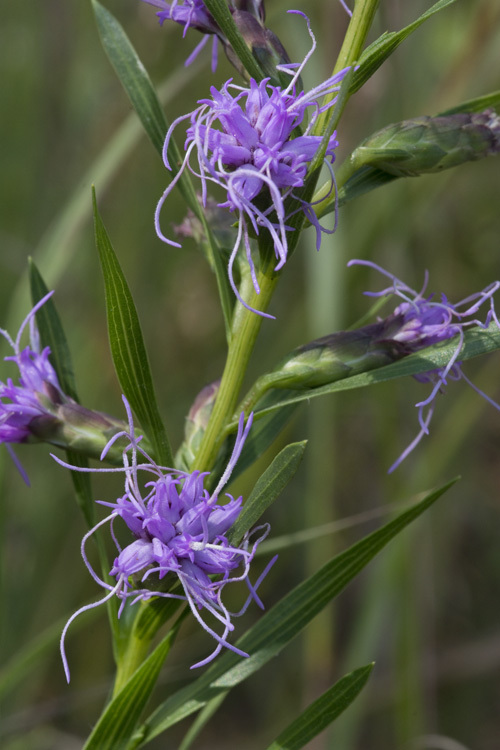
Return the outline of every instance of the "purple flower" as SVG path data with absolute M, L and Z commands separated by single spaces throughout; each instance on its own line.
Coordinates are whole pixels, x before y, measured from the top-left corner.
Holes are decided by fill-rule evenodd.
M 401 300 L 392 314 L 384 321 L 397 324 L 396 330 L 391 333 L 391 339 L 404 346 L 408 354 L 419 351 L 434 344 L 457 337 L 457 345 L 446 366 L 414 375 L 419 382 L 432 383 L 432 390 L 427 398 L 416 403 L 420 428 L 419 433 L 391 467 L 389 473 L 393 471 L 409 454 L 429 431 L 429 425 L 433 415 L 437 395 L 443 392 L 449 380 L 464 380 L 499 411 L 500 406 L 474 385 L 462 371 L 461 363 L 458 359 L 463 346 L 465 329 L 471 327 L 488 328 L 492 319 L 500 330 L 500 323 L 495 312 L 493 295 L 500 287 L 500 281 L 495 281 L 482 291 L 471 295 L 453 305 L 443 293 L 440 300 L 435 300 L 433 294 L 424 297 L 429 277 L 426 271 L 423 289 L 418 293 L 395 276 L 374 263 L 362 260 L 351 260 L 348 265 L 363 265 L 373 268 L 391 280 L 391 284 L 379 292 L 365 292 L 366 296 L 379 297 L 394 295 Z M 484 322 L 474 317 L 485 302 L 490 305 Z
M 115 440 L 125 437 L 129 443 L 123 452 L 123 468 L 78 469 L 53 456 L 62 466 L 81 471 L 110 472 L 122 471 L 125 476 L 124 494 L 114 502 L 100 502 L 113 510 L 83 537 L 81 549 L 84 562 L 95 581 L 108 592 L 101 601 L 82 607 L 68 621 L 61 636 L 61 652 L 66 675 L 69 682 L 69 671 L 64 645 L 67 630 L 72 621 L 81 613 L 106 601 L 115 595 L 122 599 L 120 614 L 127 600 L 132 598 L 132 603 L 158 596 L 186 601 L 197 621 L 218 642 L 211 655 L 191 667 L 198 667 L 208 663 L 225 647 L 242 656 L 249 655 L 228 642 L 228 634 L 235 629 L 230 617 L 243 614 L 252 599 L 263 609 L 256 590 L 276 558 L 271 561 L 253 586 L 249 579 L 249 568 L 257 547 L 270 531 L 267 523 L 246 534 L 238 546 L 231 545 L 226 534 L 241 512 L 242 499 L 227 495 L 229 502 L 219 505 L 219 494 L 228 481 L 238 459 L 252 423 L 252 414 L 245 425 L 242 413 L 232 455 L 216 488 L 211 494 L 204 488 L 204 480 L 210 474 L 197 471 L 190 473 L 158 466 L 140 446 L 141 437 L 135 438 L 130 406 L 124 397 L 130 428 L 113 436 L 103 452 L 102 460 Z M 86 541 L 106 522 L 111 522 L 111 531 L 118 553 L 110 573 L 116 580 L 114 587 L 103 580 L 93 570 L 85 551 Z M 242 580 L 247 584 L 250 594 L 241 610 L 231 614 L 221 599 L 225 585 Z M 135 539 L 122 550 L 112 528 L 117 517 L 123 521 Z M 161 587 L 160 582 L 168 575 L 175 576 L 181 588 Z M 219 633 L 205 621 L 208 614 L 223 631 Z M 142 471 L 148 481 L 139 481 Z
M 203 38 L 186 60 L 185 65 L 191 64 L 208 41 L 208 35 L 214 35 L 212 53 L 212 70 L 215 71 L 217 64 L 217 48 L 218 38 L 221 34 L 219 27 L 210 13 L 202 0 L 174 0 L 170 3 L 163 0 L 141 0 L 160 9 L 156 14 L 161 25 L 167 20 L 172 20 L 184 27 L 183 36 L 185 36 L 188 28 L 196 29 L 204 34 Z
M 34 419 L 51 414 L 49 404 L 55 400 L 59 400 L 62 393 L 57 376 L 49 360 L 50 351 L 48 347 L 40 350 L 39 337 L 35 322 L 35 313 L 54 292 L 50 292 L 33 308 L 23 322 L 14 341 L 5 330 L 0 329 L 0 333 L 9 343 L 14 351 L 14 356 L 4 357 L 4 361 L 14 361 L 19 370 L 19 378 L 16 385 L 10 377 L 5 383 L 0 381 L 0 442 L 11 443 L 23 443 L 32 436 L 31 426 Z M 20 344 L 23 332 L 29 323 L 30 329 L 30 345 L 22 349 Z
M 190 120 L 185 145 L 186 154 L 180 169 L 160 199 L 155 214 L 156 231 L 162 240 L 176 247 L 181 246 L 163 235 L 160 226 L 160 214 L 164 203 L 186 167 L 202 181 L 202 203 L 206 206 L 208 182 L 221 187 L 226 191 L 226 200 L 218 204 L 237 214 L 238 232 L 228 265 L 229 279 L 236 296 L 244 306 L 249 307 L 241 297 L 233 275 L 233 267 L 239 247 L 243 243 L 255 291 L 260 292 L 250 242 L 250 234 L 257 235 L 263 226 L 273 239 L 277 263 L 274 270 L 280 270 L 286 262 L 288 250 L 287 233 L 291 228 L 286 224 L 292 214 L 286 214 L 285 200 L 298 197 L 293 191 L 303 187 L 309 165 L 319 149 L 323 137 L 310 135 L 319 115 L 335 103 L 335 99 L 321 107 L 318 100 L 338 90 L 347 70 L 342 71 L 308 92 L 297 92 L 297 81 L 304 66 L 317 45 L 311 32 L 312 48 L 301 65 L 282 65 L 277 68 L 293 77 L 286 88 L 271 85 L 268 78 L 259 83 L 251 78 L 248 88 L 233 84 L 231 79 L 219 90 L 211 87 L 211 98 L 202 100 L 194 111 L 175 120 L 167 132 L 163 153 L 165 166 L 171 171 L 167 153 L 173 130 L 181 121 Z M 316 228 L 318 249 L 322 229 L 309 202 L 299 199 L 303 211 Z M 332 167 L 338 143 L 334 132 L 325 150 L 334 186 Z M 295 137 L 294 130 L 304 126 L 303 134 Z M 192 165 L 193 151 L 196 157 Z M 303 126 L 308 115 L 308 124 Z

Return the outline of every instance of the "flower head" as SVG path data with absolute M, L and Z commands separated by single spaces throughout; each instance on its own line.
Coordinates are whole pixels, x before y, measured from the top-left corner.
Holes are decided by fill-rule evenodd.
M 319 246 L 322 229 L 309 202 L 300 199 L 293 191 L 303 187 L 308 169 L 320 146 L 323 137 L 310 134 L 318 116 L 335 103 L 334 99 L 322 107 L 317 100 L 338 90 L 346 71 L 342 71 L 309 92 L 297 92 L 296 84 L 303 68 L 315 48 L 314 36 L 313 46 L 301 65 L 282 65 L 277 68 L 293 76 L 287 88 L 271 85 L 267 78 L 259 83 L 251 79 L 248 87 L 240 87 L 229 80 L 221 89 L 211 88 L 211 98 L 202 100 L 194 111 L 175 120 L 167 133 L 163 152 L 164 164 L 171 171 L 167 153 L 173 130 L 182 120 L 190 120 L 185 145 L 186 155 L 180 169 L 160 199 L 155 216 L 155 225 L 159 237 L 170 245 L 180 246 L 162 234 L 159 218 L 163 204 L 186 167 L 202 181 L 202 203 L 206 205 L 208 182 L 223 187 L 227 198 L 218 205 L 236 214 L 238 221 L 238 232 L 228 265 L 230 283 L 237 297 L 243 303 L 233 276 L 233 267 L 239 247 L 243 242 L 255 292 L 260 293 L 250 243 L 250 232 L 257 236 L 262 227 L 272 236 L 277 262 L 275 270 L 281 269 L 287 260 L 288 246 L 287 233 L 290 229 L 286 222 L 292 214 L 286 214 L 285 200 L 296 197 L 307 217 L 316 227 Z M 332 166 L 338 141 L 335 132 L 329 139 L 326 151 L 333 180 Z M 298 136 L 296 128 L 304 127 L 303 133 Z M 310 116 L 307 126 L 304 121 L 309 112 Z M 193 151 L 197 158 L 192 165 Z
M 51 419 L 53 412 L 52 406 L 60 402 L 63 395 L 55 371 L 49 361 L 50 349 L 47 347 L 41 350 L 38 332 L 36 327 L 35 316 L 38 309 L 49 299 L 53 292 L 50 292 L 36 304 L 22 323 L 15 340 L 11 338 L 7 331 L 0 329 L 0 333 L 8 342 L 15 353 L 11 356 L 4 357 L 4 361 L 12 361 L 18 366 L 19 377 L 16 383 L 10 378 L 0 384 L 0 443 L 22 443 L 35 438 L 36 426 L 45 419 Z M 30 332 L 30 345 L 21 349 L 21 338 L 28 325 Z M 27 481 L 26 476 L 14 454 L 10 451 L 23 477 Z
M 183 26 L 183 37 L 189 28 L 193 28 L 201 32 L 204 36 L 185 62 L 186 67 L 191 64 L 208 41 L 209 36 L 213 35 L 212 58 L 212 71 L 216 70 L 218 57 L 218 40 L 222 44 L 230 60 L 244 76 L 245 72 L 234 53 L 226 37 L 202 0 L 174 0 L 170 3 L 163 0 L 142 0 L 159 9 L 156 14 L 161 25 L 167 20 L 171 20 Z M 287 55 L 276 36 L 264 27 L 265 12 L 262 0 L 233 0 L 228 6 L 235 23 L 251 49 L 256 41 L 264 54 L 264 59 L 268 53 L 273 57 L 273 51 L 281 62 L 288 61 Z
M 390 333 L 386 338 L 403 347 L 405 355 L 416 352 L 437 343 L 457 337 L 457 345 L 447 364 L 443 367 L 414 375 L 418 381 L 432 384 L 432 390 L 427 398 L 416 403 L 420 427 L 418 434 L 388 471 L 392 472 L 403 461 L 429 431 L 429 425 L 433 415 L 437 395 L 443 392 L 449 380 L 464 380 L 491 404 L 500 411 L 500 406 L 475 386 L 462 371 L 459 356 L 463 346 L 465 330 L 470 327 L 488 328 L 492 319 L 500 331 L 500 323 L 495 312 L 493 295 L 500 287 L 500 281 L 495 281 L 482 291 L 471 295 L 457 303 L 451 303 L 443 293 L 438 301 L 433 294 L 424 297 L 429 277 L 426 272 L 424 286 L 420 292 L 415 291 L 395 276 L 374 263 L 362 260 L 351 260 L 348 265 L 363 265 L 373 268 L 391 280 L 391 285 L 378 292 L 365 292 L 366 296 L 379 297 L 393 295 L 401 300 L 391 315 L 384 319 Z M 485 303 L 489 306 L 484 322 L 476 317 L 479 310 Z
M 274 562 L 274 558 L 254 585 L 250 583 L 249 568 L 257 547 L 270 530 L 267 524 L 246 534 L 239 545 L 232 545 L 226 535 L 241 511 L 242 499 L 227 495 L 229 502 L 220 504 L 219 494 L 229 479 L 240 454 L 252 423 L 252 415 L 245 426 L 242 413 L 232 456 L 215 490 L 210 494 L 203 484 L 209 473 L 187 472 L 158 466 L 141 447 L 141 437 L 135 437 L 130 407 L 124 397 L 130 429 L 114 436 L 103 452 L 102 459 L 116 439 L 125 437 L 128 443 L 123 452 L 123 466 L 118 469 L 87 469 L 87 471 L 105 472 L 122 471 L 125 477 L 124 494 L 114 502 L 101 502 L 111 509 L 111 513 L 86 534 L 82 541 L 82 557 L 94 580 L 108 592 L 102 600 L 81 608 L 68 620 L 61 638 L 61 651 L 66 675 L 69 682 L 69 671 L 64 648 L 65 635 L 70 624 L 80 613 L 98 605 L 116 595 L 122 600 L 121 612 L 127 600 L 132 599 L 132 603 L 158 596 L 186 601 L 197 621 L 217 642 L 217 646 L 209 656 L 192 667 L 202 666 L 210 661 L 225 647 L 242 656 L 249 655 L 228 642 L 228 635 L 234 628 L 230 617 L 243 614 L 252 599 L 263 608 L 256 590 Z M 117 578 L 114 586 L 100 579 L 91 566 L 85 551 L 86 541 L 106 522 L 111 522 L 111 531 L 118 553 L 109 574 Z M 226 584 L 243 580 L 251 593 L 239 613 L 230 613 L 222 601 L 222 592 Z M 113 531 L 113 524 L 119 517 L 133 534 L 133 540 L 121 550 Z M 207 623 L 201 612 L 209 615 L 223 628 L 220 634 Z M 84 471 L 55 458 L 62 466 Z M 180 586 L 170 585 L 174 577 Z M 141 472 L 148 481 L 140 482 Z
M 214 35 L 212 51 L 212 71 L 217 68 L 217 51 L 218 37 L 221 33 L 218 26 L 202 0 L 173 0 L 173 2 L 165 2 L 165 0 L 142 0 L 145 2 L 158 8 L 157 15 L 161 26 L 165 20 L 172 20 L 184 27 L 183 36 L 185 36 L 188 29 L 193 28 L 203 33 L 203 38 L 186 60 L 185 65 L 191 64 L 196 58 L 208 41 L 210 35 Z

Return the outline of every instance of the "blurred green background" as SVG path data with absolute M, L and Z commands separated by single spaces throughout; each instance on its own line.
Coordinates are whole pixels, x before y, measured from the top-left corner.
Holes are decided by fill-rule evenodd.
M 377 526 L 378 518 L 359 523 L 358 514 L 382 512 L 460 473 L 463 478 L 416 527 L 405 532 L 291 648 L 234 691 L 194 746 L 201 749 L 264 748 L 303 707 L 346 671 L 375 659 L 377 665 L 364 693 L 331 730 L 310 747 L 340 750 L 438 749 L 498 750 L 500 740 L 500 465 L 500 415 L 463 383 L 453 384 L 438 403 L 430 435 L 391 477 L 385 471 L 418 431 L 415 403 L 428 391 L 415 381 L 396 381 L 368 390 L 347 392 L 302 408 L 277 444 L 234 484 L 232 491 L 247 495 L 259 472 L 285 442 L 310 437 L 306 459 L 294 481 L 270 514 L 274 537 L 348 518 L 340 532 L 284 550 L 261 592 L 268 607 L 332 555 Z M 0 140 L 2 171 L 0 210 L 0 323 L 14 333 L 30 306 L 26 278 L 27 257 L 33 255 L 51 288 L 71 344 L 81 399 L 86 406 L 122 416 L 121 398 L 108 350 L 103 291 L 91 223 L 90 185 L 95 182 L 100 209 L 135 298 L 148 347 L 160 404 L 174 448 L 182 439 L 184 416 L 199 389 L 220 375 L 224 359 L 224 337 L 214 281 L 199 251 L 188 241 L 177 251 L 157 240 L 152 221 L 154 208 L 167 182 L 164 167 L 142 132 L 101 48 L 89 2 L 79 0 L 5 4 L 0 35 Z M 72 672 L 71 688 L 66 686 L 58 652 L 58 635 L 65 618 L 83 602 L 100 596 L 80 559 L 79 544 L 86 527 L 74 502 L 69 477 L 49 458 L 46 446 L 20 447 L 18 453 L 31 479 L 31 489 L 24 485 L 3 449 L 0 453 L 1 508 L 0 745 L 11 750 L 79 749 L 109 692 L 113 670 L 105 610 L 83 617 L 69 633 L 68 648 Z M 426 268 L 430 270 L 430 290 L 443 291 L 455 302 L 500 277 L 499 157 L 436 175 L 397 181 L 344 207 L 336 235 L 325 238 L 319 254 L 309 234 L 287 267 L 272 307 L 278 321 L 264 324 L 247 383 L 298 344 L 353 324 L 369 307 L 361 291 L 382 287 L 381 279 L 363 269 L 345 270 L 349 258 L 371 258 L 419 289 Z M 500 7 L 489 0 L 459 0 L 412 35 L 349 103 L 338 132 L 342 160 L 362 138 L 390 122 L 439 111 L 500 88 Z M 106 7 L 119 18 L 164 98 L 168 120 L 193 109 L 197 100 L 234 73 L 222 56 L 216 75 L 209 74 L 208 51 L 187 71 L 182 63 L 200 37 L 167 23 L 160 29 L 152 8 L 135 0 L 107 0 Z M 319 48 L 303 76 L 308 88 L 330 73 L 348 21 L 339 3 L 310 0 L 292 5 L 309 13 Z M 186 625 L 156 695 L 159 700 L 190 677 L 188 666 L 207 649 L 207 636 Z M 294 60 L 302 59 L 310 44 L 302 20 L 286 15 L 286 2 L 267 0 L 267 25 L 276 32 Z M 383 1 L 370 38 L 408 24 L 431 5 L 430 1 Z M 466 374 L 493 398 L 500 399 L 499 354 L 466 364 Z M 166 232 L 185 215 L 181 198 L 171 196 L 161 217 Z M 109 478 L 93 482 L 97 499 L 120 492 L 120 483 Z M 187 724 L 150 747 L 177 747 Z M 259 615 L 252 611 L 236 625 L 239 634 Z M 21 667 L 9 668 L 18 650 L 27 649 Z

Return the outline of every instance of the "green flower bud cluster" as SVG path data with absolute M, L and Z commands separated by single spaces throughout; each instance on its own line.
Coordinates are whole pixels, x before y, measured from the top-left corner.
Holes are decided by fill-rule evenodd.
M 369 166 L 379 169 L 397 177 L 408 176 L 416 176 L 423 173 L 438 172 L 467 162 L 481 159 L 500 151 L 500 116 L 491 108 L 478 113 L 457 113 L 444 116 L 430 117 L 421 117 L 389 125 L 365 139 L 354 151 L 351 157 L 351 162 L 355 169 Z

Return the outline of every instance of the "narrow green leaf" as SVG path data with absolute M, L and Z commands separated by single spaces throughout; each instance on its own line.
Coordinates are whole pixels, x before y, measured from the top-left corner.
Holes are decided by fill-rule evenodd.
M 316 397 L 342 391 L 365 387 L 373 384 L 430 371 L 431 370 L 445 367 L 455 352 L 457 346 L 456 338 L 445 344 L 438 344 L 404 358 L 395 363 L 319 387 L 310 389 L 306 391 L 276 390 L 266 396 L 266 401 L 261 401 L 261 407 L 256 410 L 255 415 L 256 419 L 270 415 L 274 412 Z M 464 344 L 459 356 L 461 362 L 477 356 L 489 353 L 500 349 L 500 332 L 493 321 L 486 330 L 474 329 L 465 333 Z
M 457 480 L 453 480 L 442 487 L 428 494 L 422 501 L 332 559 L 311 577 L 291 591 L 267 613 L 237 642 L 237 646 L 251 655 L 247 658 L 241 658 L 232 652 L 226 652 L 198 679 L 169 698 L 151 715 L 140 729 L 133 747 L 145 744 L 174 724 L 196 711 L 228 689 L 240 683 L 263 666 L 289 643 L 376 555 L 386 544 L 435 502 Z
M 364 84 L 396 49 L 402 42 L 432 16 L 455 2 L 457 0 L 440 0 L 413 22 L 397 32 L 385 32 L 376 40 L 365 49 L 359 60 L 359 66 L 355 72 L 351 86 L 351 95 L 359 90 Z
M 307 441 L 287 445 L 275 458 L 256 483 L 241 512 L 236 522 L 231 529 L 229 539 L 231 545 L 238 544 L 244 535 L 258 520 L 279 495 L 294 476 L 303 457 Z
M 250 50 L 238 29 L 231 15 L 226 0 L 205 0 L 205 5 L 216 21 L 219 27 L 228 40 L 238 58 L 251 77 L 260 82 L 265 76 L 259 64 L 252 54 Z
M 142 712 L 152 692 L 163 664 L 169 652 L 178 630 L 178 624 L 176 624 L 111 702 L 106 708 L 84 746 L 84 750 L 118 750 L 122 748 L 126 748 L 138 722 Z
M 145 68 L 125 32 L 115 17 L 96 0 L 92 1 L 102 45 L 147 134 L 159 154 L 163 156 L 163 149 L 168 123 L 150 78 Z M 184 171 L 177 185 L 185 201 L 201 222 L 208 240 L 211 264 L 215 271 L 226 328 L 226 334 L 229 338 L 233 299 L 226 271 L 217 242 L 210 228 L 207 224 L 204 212 L 200 205 L 193 185 L 188 172 Z M 173 138 L 171 138 L 167 152 L 169 162 L 173 170 L 168 173 L 170 178 L 176 174 L 183 158 Z
M 59 316 L 57 312 L 52 297 L 36 312 L 36 321 L 43 346 L 49 346 L 51 351 L 50 360 L 57 374 L 59 382 L 63 391 L 77 402 L 75 378 L 69 348 Z M 30 257 L 29 262 L 29 278 L 32 301 L 34 305 L 50 292 L 34 262 Z
M 78 402 L 75 379 L 70 351 L 61 321 L 52 298 L 49 298 L 36 314 L 36 321 L 42 345 L 51 348 L 50 361 L 55 370 L 62 389 L 66 394 Z M 92 496 L 90 476 L 85 473 L 70 471 L 71 476 L 75 491 L 76 499 L 89 527 L 95 523 L 95 508 Z M 34 261 L 30 258 L 29 265 L 29 277 L 32 301 L 34 305 L 47 294 L 49 290 Z M 86 458 L 69 449 L 66 453 L 68 463 L 84 468 L 89 467 Z
M 113 67 L 144 127 L 155 148 L 161 154 L 168 126 L 164 114 L 150 78 L 123 29 L 113 15 L 96 0 L 92 0 L 93 7 L 100 37 L 104 49 Z
M 481 112 L 488 108 L 492 108 L 498 111 L 500 108 L 500 90 L 486 95 L 469 100 L 438 114 L 441 116 L 445 116 L 464 112 L 466 113 Z
M 365 685 L 372 670 L 373 663 L 355 670 L 342 678 L 336 683 L 318 699 L 311 704 L 266 750 L 300 750 L 338 717 L 354 700 Z
M 97 208 L 95 193 L 93 190 L 93 203 L 96 244 L 99 254 L 105 285 L 108 328 L 111 351 L 118 379 L 124 393 L 155 450 L 156 458 L 161 465 L 173 466 L 173 458 L 168 439 L 158 408 L 146 350 L 138 317 L 131 293 Z

